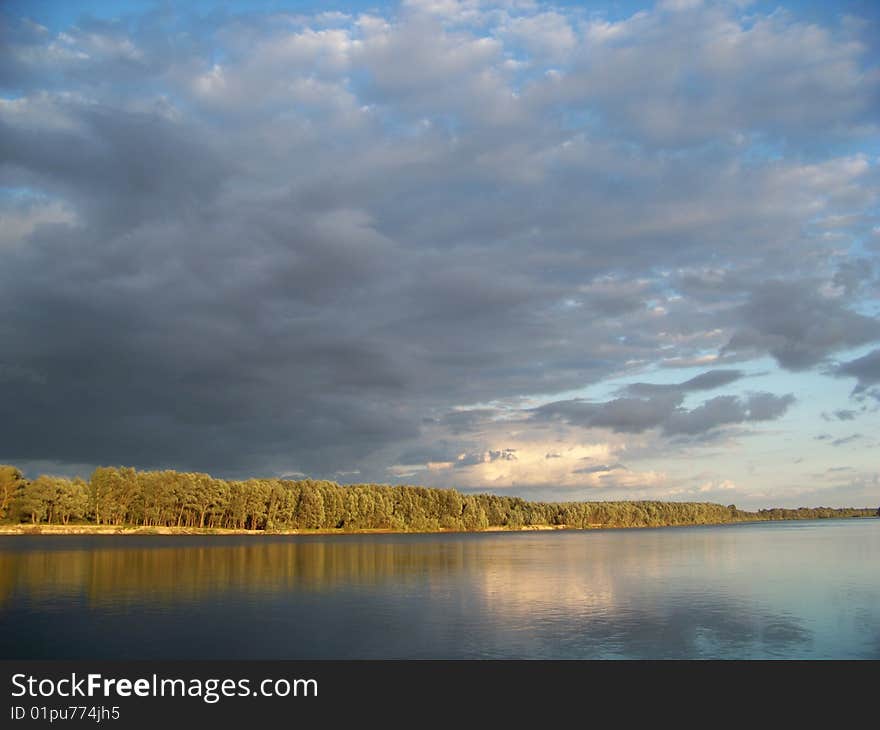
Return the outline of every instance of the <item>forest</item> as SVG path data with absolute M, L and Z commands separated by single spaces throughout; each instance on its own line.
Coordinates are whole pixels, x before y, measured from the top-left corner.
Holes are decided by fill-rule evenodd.
M 533 502 L 517 497 L 492 494 L 465 494 L 452 489 L 367 484 L 341 485 L 330 481 L 273 479 L 222 480 L 207 474 L 171 471 L 139 471 L 131 467 L 99 467 L 86 479 L 42 475 L 28 481 L 17 467 L 0 465 L 0 521 L 16 524 L 85 524 L 119 526 L 254 530 L 259 531 L 355 531 L 376 530 L 425 532 L 432 531 L 469 531 L 539 527 L 581 528 L 716 524 L 729 522 L 875 516 L 877 509 L 835 508 L 764 509 L 754 512 L 711 503 L 645 501 Z

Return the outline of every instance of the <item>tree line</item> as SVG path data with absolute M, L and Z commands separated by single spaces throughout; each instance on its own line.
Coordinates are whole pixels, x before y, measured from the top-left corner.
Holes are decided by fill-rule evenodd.
M 340 485 L 330 481 L 274 479 L 221 480 L 206 474 L 167 470 L 142 472 L 130 467 L 100 467 L 86 480 L 44 475 L 28 481 L 16 467 L 0 465 L 0 521 L 37 525 L 82 523 L 116 526 L 247 529 L 264 531 L 287 530 L 370 530 L 421 531 L 562 526 L 573 528 L 713 524 L 742 521 L 874 516 L 875 509 L 831 508 L 768 509 L 751 512 L 711 503 L 643 501 L 535 503 L 516 497 L 487 494 L 463 494 L 453 489 L 368 484 Z

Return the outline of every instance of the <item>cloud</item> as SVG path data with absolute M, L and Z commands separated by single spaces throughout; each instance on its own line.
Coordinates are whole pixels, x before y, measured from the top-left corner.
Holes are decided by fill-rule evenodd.
M 518 460 L 517 453 L 517 449 L 507 448 L 502 448 L 478 453 L 465 453 L 458 455 L 452 465 L 456 468 L 464 468 L 486 463 L 492 463 L 500 460 L 507 461 L 514 461 Z
M 549 443 L 534 435 L 526 439 L 507 435 L 508 442 L 516 445 L 476 452 L 460 454 L 454 462 L 430 472 L 419 473 L 423 481 L 430 484 L 442 484 L 451 476 L 457 486 L 466 490 L 516 490 L 518 494 L 530 492 L 540 498 L 540 490 L 548 490 L 569 500 L 574 494 L 595 492 L 599 490 L 658 489 L 667 483 L 667 476 L 660 471 L 648 469 L 630 469 L 612 459 L 621 447 L 610 442 L 588 442 L 573 440 L 555 444 L 555 458 L 547 459 Z
M 563 59 L 574 50 L 578 42 L 578 38 L 568 18 L 558 12 L 551 11 L 523 17 L 512 18 L 502 32 L 516 43 L 520 43 L 530 55 L 553 60 Z
M 607 428 L 619 433 L 640 433 L 651 428 L 659 428 L 667 435 L 684 434 L 693 435 L 705 433 L 725 425 L 774 420 L 783 415 L 795 399 L 791 394 L 779 396 L 769 393 L 753 393 L 745 397 L 731 396 L 717 396 L 692 409 L 682 408 L 683 393 L 654 394 L 645 398 L 619 398 L 601 403 L 593 403 L 578 399 L 553 402 L 534 409 L 532 417 L 542 421 L 562 420 L 566 423 L 591 428 Z
M 870 47 L 858 38 L 844 38 L 832 29 L 798 20 L 788 13 L 756 14 L 750 23 L 743 23 L 714 2 L 701 9 L 698 4 L 678 1 L 682 13 L 641 12 L 613 23 L 596 18 L 586 30 L 593 43 L 581 45 L 577 58 L 554 92 L 569 104 L 594 108 L 608 128 L 658 144 L 679 146 L 716 139 L 725 134 L 748 134 L 755 130 L 783 133 L 795 139 L 836 128 L 844 118 L 857 118 L 867 123 L 877 106 L 876 79 L 866 89 L 861 67 Z M 805 66 L 800 60 L 805 51 L 816 63 Z M 835 107 L 822 108 L 817 99 L 837 102 Z M 857 98 L 858 88 L 868 92 L 866 98 Z M 650 66 L 650 76 L 642 71 Z
M 84 226 L 92 222 L 100 226 L 98 245 L 110 234 L 121 229 L 128 230 L 144 222 L 179 216 L 197 207 L 211 205 L 232 165 L 202 143 L 195 128 L 175 123 L 155 114 L 134 113 L 63 98 L 50 101 L 49 109 L 67 119 L 69 127 L 28 124 L 27 115 L 0 114 L 0 155 L 7 173 L 14 170 L 22 185 L 55 196 L 58 204 L 72 207 L 81 214 Z
M 779 396 L 769 393 L 755 393 L 743 398 L 732 396 L 718 396 L 689 411 L 677 410 L 671 414 L 663 429 L 668 433 L 697 434 L 706 432 L 723 425 L 774 420 L 782 416 L 796 399 L 790 394 Z
M 832 372 L 839 377 L 852 377 L 856 379 L 855 393 L 861 393 L 880 382 L 880 349 L 876 349 L 863 356 L 850 361 L 842 363 L 835 367 Z
M 735 352 L 750 350 L 770 353 L 784 368 L 797 371 L 816 365 L 838 350 L 864 344 L 880 338 L 880 321 L 853 311 L 837 298 L 823 296 L 807 282 L 788 282 L 779 280 L 763 283 L 752 291 L 748 302 L 741 307 L 740 314 L 746 326 L 734 333 L 724 349 Z
M 845 437 L 838 438 L 831 441 L 831 446 L 841 446 L 863 438 L 862 434 L 852 434 L 852 435 Z
M 34 233 L 41 226 L 50 226 L 56 224 L 73 224 L 76 220 L 75 215 L 71 209 L 57 201 L 33 200 L 26 199 L 18 200 L 13 199 L 4 206 L 0 207 L 0 248 L 16 245 Z
M 436 484 L 598 488 L 597 484 L 656 485 L 667 479 L 665 464 L 640 465 L 633 453 L 679 452 L 670 439 L 781 417 L 792 397 L 767 393 L 692 400 L 745 378 L 744 361 L 770 353 L 788 371 L 803 371 L 880 337 L 873 312 L 878 169 L 872 152 L 878 106 L 875 38 L 855 25 L 808 23 L 794 13 L 741 10 L 734 4 L 644 10 L 612 21 L 560 6 L 439 2 L 331 16 L 251 12 L 203 15 L 169 9 L 57 30 L 13 17 L 0 29 L 0 339 L 0 459 L 67 464 L 123 463 L 205 470 L 227 475 L 290 473 L 380 481 L 422 475 Z M 618 382 L 633 383 L 604 403 L 572 399 L 572 392 Z M 871 387 L 870 361 L 853 360 L 833 372 Z M 656 368 L 696 368 L 669 385 L 642 382 Z M 624 454 L 629 469 L 573 473 L 619 463 Z
M 636 396 L 649 396 L 666 393 L 682 393 L 714 389 L 734 382 L 744 377 L 745 373 L 741 370 L 729 369 L 730 370 L 720 369 L 702 373 L 682 383 L 670 384 L 633 383 L 624 387 L 623 391 L 628 394 Z
M 604 474 L 619 470 L 626 470 L 625 466 L 621 464 L 599 464 L 574 470 L 574 473 L 579 474 Z
M 854 420 L 858 415 L 856 411 L 848 409 L 840 409 L 834 411 L 830 416 L 824 412 L 822 415 L 825 420 L 831 420 L 832 417 L 840 421 L 845 421 Z

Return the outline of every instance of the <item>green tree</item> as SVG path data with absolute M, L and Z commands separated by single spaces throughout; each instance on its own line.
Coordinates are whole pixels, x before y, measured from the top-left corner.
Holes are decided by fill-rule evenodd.
M 56 484 L 55 516 L 65 525 L 72 520 L 81 520 L 87 513 L 89 501 L 87 484 L 81 479 L 77 478 L 73 480 L 59 480 Z
M 323 525 L 325 517 L 324 506 L 320 491 L 313 484 L 309 484 L 303 487 L 297 507 L 296 512 L 296 519 L 299 527 L 306 529 L 317 529 Z
M 51 520 L 53 506 L 55 495 L 55 483 L 53 478 L 42 475 L 35 480 L 23 486 L 17 494 L 15 502 L 15 509 L 21 519 L 29 521 L 33 524 L 39 524 L 45 520 Z
M 24 477 L 19 469 L 13 466 L 7 465 L 0 465 L 0 520 L 4 520 L 8 517 L 17 492 L 25 483 Z

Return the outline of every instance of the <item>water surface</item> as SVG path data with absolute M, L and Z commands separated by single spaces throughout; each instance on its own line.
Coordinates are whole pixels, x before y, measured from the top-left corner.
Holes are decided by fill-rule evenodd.
M 880 658 L 880 519 L 786 522 L 686 528 L 469 534 L 283 537 L 261 536 L 0 536 L 0 658 L 154 659 L 245 658 Z

